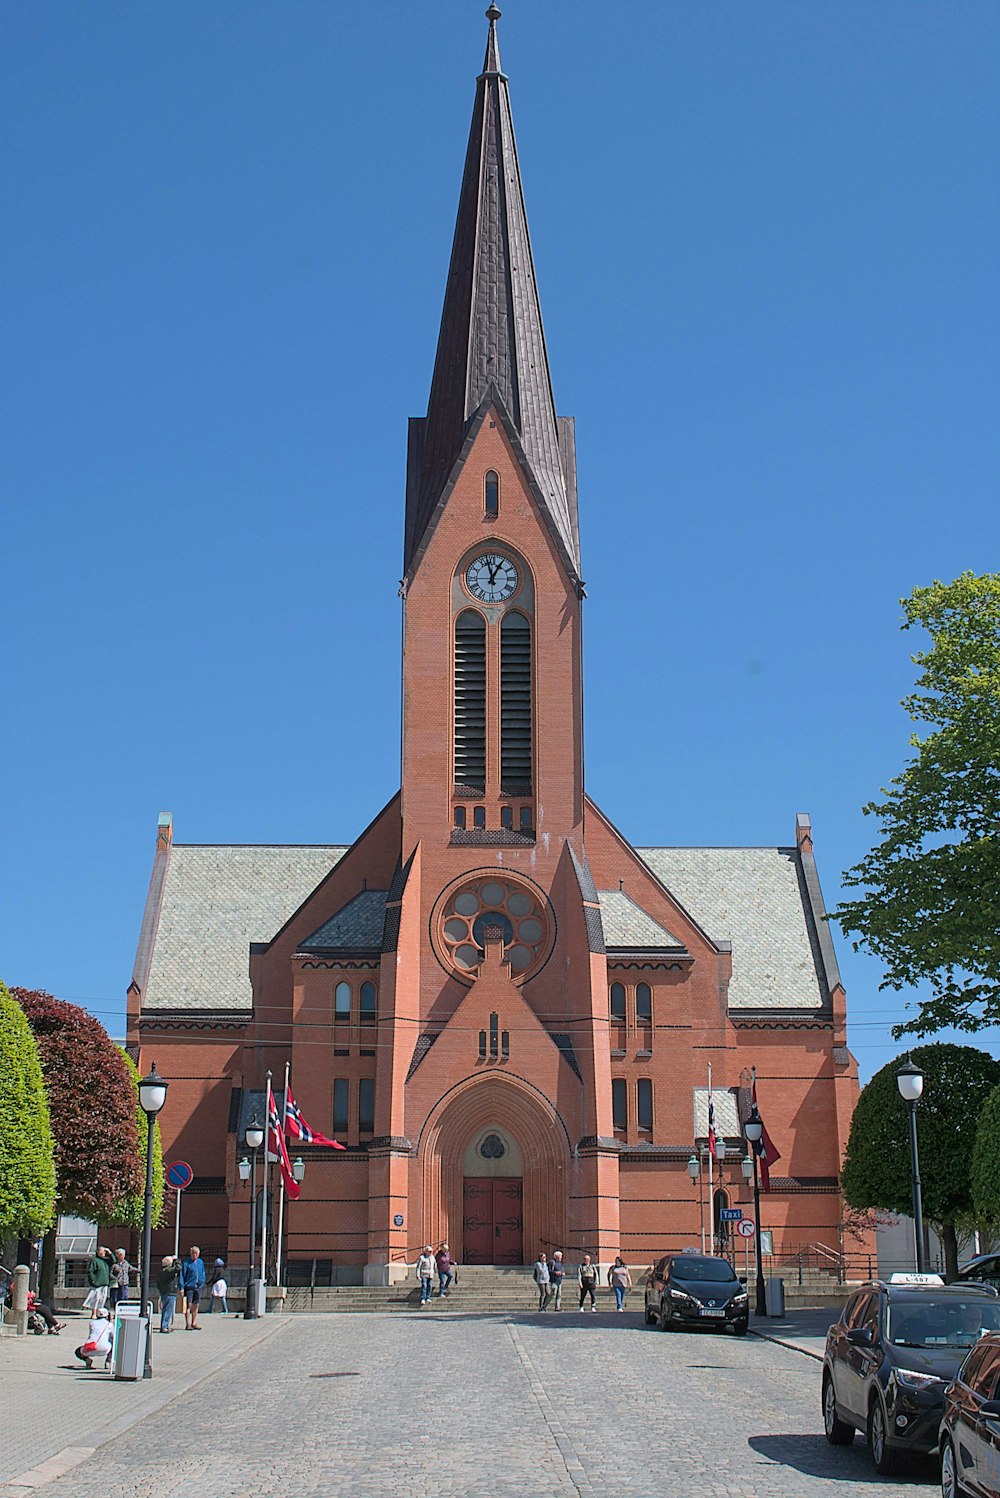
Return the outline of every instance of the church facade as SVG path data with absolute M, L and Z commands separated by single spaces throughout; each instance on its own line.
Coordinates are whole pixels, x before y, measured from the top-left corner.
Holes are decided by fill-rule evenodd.
M 633 847 L 584 792 L 581 608 L 583 604 L 574 427 L 554 406 L 508 93 L 491 5 L 486 60 L 479 76 L 427 415 L 410 421 L 404 526 L 402 786 L 353 845 L 228 846 L 174 843 L 171 816 L 162 814 L 128 1006 L 129 1047 L 171 1081 L 161 1125 L 166 1158 L 188 1160 L 196 1178 L 183 1204 L 185 1235 L 239 1265 L 248 1259 L 249 1194 L 238 1175 L 244 1133 L 271 1071 L 280 1106 L 287 1065 L 296 1102 L 313 1129 L 341 1140 L 345 1150 L 295 1145 L 307 1165 L 300 1199 L 287 1205 L 285 1261 L 293 1273 L 321 1263 L 332 1280 L 392 1281 L 425 1243 L 448 1241 L 459 1262 L 521 1265 L 545 1250 L 639 1263 L 713 1235 L 723 1205 L 753 1207 L 739 1166 L 752 1067 L 768 1131 L 778 1151 L 763 1215 L 779 1252 L 838 1245 L 842 1213 L 837 1180 L 859 1082 L 846 1042 L 846 1001 L 824 912 L 807 816 L 789 817 L 788 842 L 765 848 Z M 708 1199 L 709 1067 L 716 1133 L 730 1153 Z

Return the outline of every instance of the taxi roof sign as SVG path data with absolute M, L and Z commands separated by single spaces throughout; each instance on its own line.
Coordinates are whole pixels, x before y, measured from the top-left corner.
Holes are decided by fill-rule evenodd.
M 888 1282 L 892 1285 L 935 1286 L 943 1286 L 944 1282 L 941 1276 L 933 1273 L 895 1272 L 890 1277 Z

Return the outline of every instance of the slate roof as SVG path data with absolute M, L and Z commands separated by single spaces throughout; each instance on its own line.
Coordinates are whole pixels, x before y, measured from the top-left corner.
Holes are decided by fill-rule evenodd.
M 250 1010 L 253 996 L 248 971 L 250 942 L 269 941 L 348 850 L 341 846 L 174 845 L 170 851 L 149 971 L 143 994 L 143 1009 Z
M 715 1087 L 712 1093 L 715 1111 L 715 1126 L 717 1136 L 728 1138 L 742 1135 L 735 1092 Z M 708 1088 L 694 1088 L 694 1138 L 699 1139 L 708 1139 Z
M 307 939 L 299 944 L 299 951 L 339 950 L 370 951 L 381 949 L 386 904 L 389 892 L 376 890 L 362 890 Z
M 598 896 L 606 946 L 610 949 L 684 949 L 684 944 L 650 916 L 627 895 L 620 891 L 599 891 Z
M 636 852 L 712 940 L 732 942 L 732 978 L 728 993 L 730 1009 L 820 1009 L 830 1002 L 824 979 L 818 937 L 807 900 L 800 856 L 795 848 L 636 848 Z
M 491 15 L 486 57 L 477 87 L 426 419 L 411 421 L 404 568 L 408 573 L 428 530 L 475 417 L 485 403 L 495 398 L 520 444 L 543 512 L 575 573 L 579 577 L 579 536 L 576 494 L 575 439 L 571 421 L 556 416 L 506 78 L 501 70 L 495 20 Z

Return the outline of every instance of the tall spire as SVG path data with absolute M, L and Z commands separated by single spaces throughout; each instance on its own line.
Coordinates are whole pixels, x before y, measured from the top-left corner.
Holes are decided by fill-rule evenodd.
M 509 100 L 508 80 L 501 70 L 496 23 L 501 13 L 493 3 L 487 12 L 489 28 L 483 72 L 479 74 L 427 415 L 411 423 L 404 567 L 409 570 L 423 546 L 474 418 L 492 398 L 500 408 L 512 437 L 521 447 L 538 501 L 573 576 L 579 577 L 579 547 L 575 485 L 575 460 L 572 421 L 556 417 Z

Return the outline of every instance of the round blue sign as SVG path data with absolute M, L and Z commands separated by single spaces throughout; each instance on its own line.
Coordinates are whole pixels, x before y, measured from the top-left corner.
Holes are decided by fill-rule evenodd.
M 404 1224 L 404 1219 L 403 1215 L 398 1213 L 394 1215 L 393 1221 L 395 1228 L 401 1228 Z
M 168 1165 L 165 1173 L 166 1183 L 176 1190 L 182 1190 L 189 1186 L 193 1180 L 194 1172 L 188 1163 L 181 1161 L 176 1161 Z

